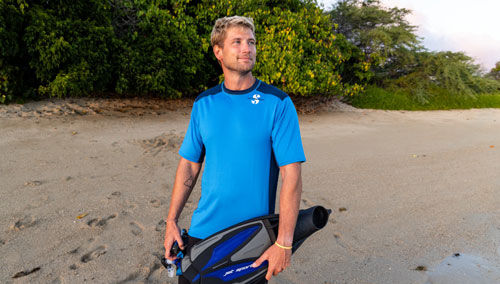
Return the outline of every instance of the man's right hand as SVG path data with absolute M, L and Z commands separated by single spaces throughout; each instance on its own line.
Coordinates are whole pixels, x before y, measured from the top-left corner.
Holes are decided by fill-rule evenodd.
M 183 243 L 180 229 L 175 221 L 166 221 L 166 228 L 164 245 L 165 251 L 165 258 L 172 261 L 176 259 L 178 257 L 175 255 L 170 255 L 170 251 L 175 241 L 177 241 L 178 245 L 181 250 L 184 249 L 185 244 Z
M 181 157 L 178 164 L 171 198 L 170 207 L 167 216 L 165 238 L 164 244 L 165 250 L 165 258 L 172 261 L 176 259 L 176 255 L 170 255 L 170 251 L 175 241 L 177 241 L 180 249 L 182 250 L 186 247 L 181 238 L 181 231 L 176 222 L 181 213 L 184 206 L 197 180 L 201 167 L 201 163 L 195 163 Z

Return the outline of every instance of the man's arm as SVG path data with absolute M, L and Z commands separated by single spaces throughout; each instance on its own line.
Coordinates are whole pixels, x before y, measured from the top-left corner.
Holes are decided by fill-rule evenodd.
M 177 224 L 177 221 L 193 189 L 198 177 L 201 167 L 201 163 L 195 163 L 181 157 L 178 164 L 171 199 L 170 206 L 166 222 L 166 228 L 164 245 L 165 249 L 165 257 L 168 259 L 173 260 L 177 257 L 170 254 L 170 250 L 174 242 L 177 241 L 180 247 L 184 247 L 180 234 L 180 229 Z
M 291 247 L 293 242 L 293 236 L 298 214 L 302 189 L 301 168 L 301 163 L 293 163 L 281 167 L 280 169 L 282 177 L 282 184 L 280 196 L 280 208 L 279 227 L 277 239 L 277 243 L 286 247 Z M 292 253 L 290 249 L 283 249 L 276 245 L 272 245 L 259 259 L 254 262 L 253 267 L 259 266 L 263 261 L 268 260 L 268 270 L 265 278 L 268 280 L 274 275 L 275 276 L 289 266 Z

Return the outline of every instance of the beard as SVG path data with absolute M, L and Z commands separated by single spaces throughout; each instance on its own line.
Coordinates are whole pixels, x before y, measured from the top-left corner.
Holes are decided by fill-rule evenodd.
M 253 69 L 255 65 L 255 59 L 251 59 L 251 61 L 247 63 L 242 63 L 237 60 L 233 62 L 227 62 L 227 63 L 223 65 L 230 71 L 239 73 L 241 75 L 245 75 L 251 72 Z

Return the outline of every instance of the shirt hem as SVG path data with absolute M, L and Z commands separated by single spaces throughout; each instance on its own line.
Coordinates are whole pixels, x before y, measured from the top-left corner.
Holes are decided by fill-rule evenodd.
M 202 163 L 199 160 L 199 159 L 200 158 L 196 159 L 183 153 L 179 152 L 179 155 L 185 159 L 192 162 L 197 163 Z
M 282 163 L 278 163 L 279 168 L 280 167 L 288 165 L 294 163 L 302 163 L 306 162 L 306 159 L 299 159 L 295 160 L 292 160 L 286 161 Z

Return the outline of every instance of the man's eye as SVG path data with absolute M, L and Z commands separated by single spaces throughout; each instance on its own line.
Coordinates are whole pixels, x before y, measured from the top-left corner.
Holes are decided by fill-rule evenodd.
M 254 41 L 249 41 L 249 45 L 254 45 L 257 43 Z
M 237 40 L 232 43 L 236 44 L 239 44 L 240 42 L 241 41 Z

